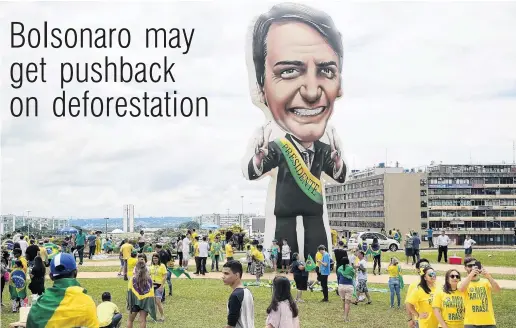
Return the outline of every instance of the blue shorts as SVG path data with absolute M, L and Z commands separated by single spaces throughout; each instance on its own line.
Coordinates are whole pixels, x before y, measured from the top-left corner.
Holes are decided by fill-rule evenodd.
M 161 299 L 163 298 L 163 291 L 165 290 L 159 290 L 160 286 L 158 286 L 154 285 L 154 289 L 155 297 Z

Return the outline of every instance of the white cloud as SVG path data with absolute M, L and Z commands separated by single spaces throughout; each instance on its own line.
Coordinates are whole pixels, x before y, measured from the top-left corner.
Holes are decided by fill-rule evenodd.
M 121 216 L 123 203 L 132 203 L 140 215 L 190 215 L 241 210 L 241 194 L 244 198 L 244 211 L 263 211 L 268 179 L 248 183 L 240 172 L 240 161 L 252 131 L 264 121 L 264 115 L 252 104 L 249 92 L 245 48 L 251 19 L 269 8 L 270 2 L 239 3 L 216 2 L 160 4 L 78 3 L 2 3 L 1 41 L 3 45 L 9 44 L 9 20 L 22 20 L 27 28 L 41 25 L 46 20 L 51 26 L 130 27 L 133 35 L 131 51 L 20 49 L 3 51 L 1 60 L 2 104 L 2 213 L 20 213 L 29 208 L 33 215 L 89 217 Z M 332 123 L 337 127 L 350 167 L 361 168 L 385 161 L 393 162 L 410 167 L 428 164 L 432 160 L 448 163 L 473 162 L 499 162 L 511 160 L 516 104 L 516 28 L 514 3 L 346 3 L 314 5 L 329 12 L 342 32 L 345 48 L 344 85 L 345 96 L 337 104 Z M 57 81 L 60 61 L 89 61 L 102 59 L 106 55 L 113 57 L 123 55 L 128 60 L 158 60 L 166 55 L 177 62 L 176 83 L 149 85 L 127 84 L 67 84 L 68 94 L 79 96 L 87 88 L 96 96 L 135 96 L 146 90 L 153 93 L 176 90 L 182 95 L 210 97 L 209 118 L 93 118 L 59 119 L 51 115 L 50 101 L 61 92 Z M 9 64 L 14 61 L 33 61 L 47 57 L 47 84 L 26 85 L 24 93 L 38 95 L 42 107 L 38 118 L 12 118 L 8 110 L 8 102 L 16 93 L 8 86 Z M 145 27 L 196 28 L 189 55 L 182 55 L 180 50 L 150 50 L 139 46 Z

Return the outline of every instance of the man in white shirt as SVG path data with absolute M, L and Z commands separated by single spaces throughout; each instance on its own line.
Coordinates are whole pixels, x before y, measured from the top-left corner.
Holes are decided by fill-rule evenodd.
M 190 256 L 190 242 L 191 244 L 190 237 L 190 233 L 189 231 L 185 237 L 184 235 L 184 238 L 182 242 L 183 260 L 183 262 L 182 264 L 185 269 L 187 269 Z
M 438 247 L 438 261 L 440 264 L 442 256 L 444 255 L 444 260 L 447 264 L 448 258 L 447 254 L 448 248 L 450 241 L 449 237 L 446 235 L 444 229 L 438 237 L 437 236 L 436 244 Z
M 282 260 L 281 271 L 285 271 L 287 274 L 290 270 L 291 250 L 289 245 L 287 239 L 283 239 L 283 245 L 281 249 Z
M 465 240 L 464 243 L 465 257 L 467 257 L 472 254 L 472 246 L 477 243 L 472 239 L 471 239 L 469 235 L 467 235 Z
M 367 261 L 365 257 L 365 253 L 363 251 L 359 251 L 357 255 L 359 259 L 358 267 L 357 272 L 358 270 L 357 281 L 357 289 L 358 301 L 360 302 L 366 299 L 360 294 L 364 294 L 367 299 L 367 304 L 371 304 L 371 300 L 370 296 L 368 292 L 367 283 Z
M 209 245 L 207 241 L 207 237 L 205 235 L 200 243 L 199 241 L 199 250 L 200 268 L 200 272 L 203 276 L 207 272 L 206 267 L 206 263 L 209 251 Z
M 22 236 L 20 240 L 18 242 L 20 246 L 22 252 L 22 256 L 25 257 L 26 250 L 28 246 L 29 246 L 27 242 L 24 238 L 24 236 Z

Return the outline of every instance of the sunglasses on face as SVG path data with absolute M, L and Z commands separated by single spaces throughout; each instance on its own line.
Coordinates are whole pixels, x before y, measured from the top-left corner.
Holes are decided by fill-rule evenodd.
M 473 262 L 473 264 L 470 264 L 466 265 L 466 267 L 471 268 L 475 267 L 476 266 Z
M 429 276 L 427 277 L 434 278 L 435 278 L 437 274 L 435 272 L 431 272 L 427 274 Z
M 460 276 L 458 275 L 452 275 L 454 274 L 450 275 L 450 278 L 453 279 L 460 279 Z

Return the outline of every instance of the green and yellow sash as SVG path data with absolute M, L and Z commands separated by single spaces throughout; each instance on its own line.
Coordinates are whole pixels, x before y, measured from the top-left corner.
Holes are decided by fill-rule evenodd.
M 300 189 L 311 199 L 317 203 L 323 205 L 322 186 L 321 181 L 311 173 L 298 151 L 290 141 L 285 138 L 280 138 L 275 140 L 275 142 L 280 148 L 287 162 L 290 171 Z

